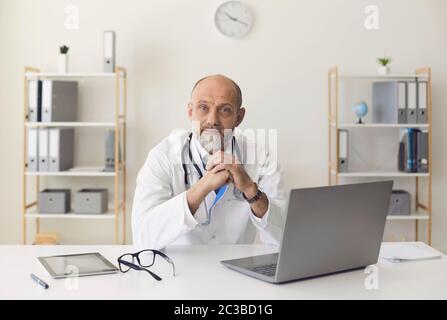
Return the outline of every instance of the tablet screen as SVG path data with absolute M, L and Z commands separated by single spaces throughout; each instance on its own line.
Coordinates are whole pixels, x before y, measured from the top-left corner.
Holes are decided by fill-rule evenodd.
M 117 268 L 99 253 L 86 253 L 84 254 L 77 254 L 65 255 L 42 257 L 38 257 L 38 259 L 50 274 L 53 278 L 63 278 L 76 275 L 81 276 L 105 274 L 118 272 Z

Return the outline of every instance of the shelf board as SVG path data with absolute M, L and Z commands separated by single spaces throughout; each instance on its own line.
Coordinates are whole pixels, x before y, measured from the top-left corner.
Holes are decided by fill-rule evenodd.
M 371 123 L 364 124 L 348 123 L 339 123 L 338 126 L 339 129 L 344 129 L 353 128 L 357 129 L 372 128 L 400 128 L 398 129 L 405 128 L 417 128 L 426 129 L 430 128 L 430 124 L 393 124 Z M 335 128 L 336 124 L 337 123 L 331 123 L 331 127 Z
M 389 215 L 387 216 L 387 220 L 429 220 L 429 214 L 420 212 L 414 212 L 410 215 Z
M 28 72 L 25 74 L 28 79 L 35 78 L 56 78 L 60 79 L 67 78 L 65 79 L 80 78 L 113 78 L 117 76 L 117 74 L 115 73 L 61 73 L 38 73 Z
M 32 128 L 49 127 L 104 127 L 111 128 L 115 127 L 115 122 L 25 122 L 25 126 L 28 127 Z
M 428 177 L 431 175 L 428 173 L 416 173 L 394 172 L 349 172 L 347 173 L 338 173 L 339 178 L 340 177 Z M 335 171 L 331 170 L 332 174 L 335 174 Z
M 25 218 L 31 218 L 54 219 L 115 219 L 114 202 L 108 202 L 108 208 L 107 212 L 100 214 L 74 213 L 73 207 L 68 213 L 48 213 L 38 212 L 38 208 L 39 207 L 35 206 L 27 210 L 25 214 Z M 121 208 L 118 214 L 122 213 Z
M 27 218 L 53 219 L 105 219 L 114 220 L 115 218 L 115 214 L 111 212 L 106 212 L 108 213 L 100 214 L 85 214 L 67 213 L 63 213 L 59 214 L 55 213 L 26 213 L 25 216 Z
M 84 176 L 105 177 L 113 177 L 115 176 L 115 172 L 104 172 L 102 171 L 103 167 L 76 167 L 66 171 L 56 172 L 25 172 L 26 175 L 31 176 Z
M 418 78 L 427 79 L 428 79 L 428 76 L 424 74 L 420 75 L 414 74 L 391 74 L 387 75 L 367 74 L 340 74 L 339 73 L 338 78 L 343 79 L 361 79 L 382 80 L 410 80 Z M 331 78 L 335 78 L 334 74 Z

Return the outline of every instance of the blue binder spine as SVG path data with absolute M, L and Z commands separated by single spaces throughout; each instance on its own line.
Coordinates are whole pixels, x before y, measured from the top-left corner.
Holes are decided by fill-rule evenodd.
M 406 171 L 410 173 L 417 172 L 417 132 L 421 130 L 412 128 L 408 128 L 407 135 L 407 152 Z

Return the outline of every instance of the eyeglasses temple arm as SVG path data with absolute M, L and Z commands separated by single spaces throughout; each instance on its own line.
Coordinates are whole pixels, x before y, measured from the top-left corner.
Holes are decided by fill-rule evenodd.
M 163 280 L 156 274 L 149 270 L 138 266 L 132 263 L 122 260 L 120 262 L 125 265 L 129 267 L 130 268 L 137 270 L 144 271 L 148 272 L 152 277 L 158 281 L 159 281 Z
M 158 281 L 160 281 L 163 279 L 156 274 L 149 270 L 144 268 L 140 268 L 140 270 L 142 270 L 146 271 L 153 277 Z
M 163 258 L 169 263 L 172 265 L 173 271 L 173 272 L 174 277 L 176 273 L 175 271 L 175 267 L 174 263 L 167 255 L 160 251 L 156 251 L 157 255 L 158 254 Z

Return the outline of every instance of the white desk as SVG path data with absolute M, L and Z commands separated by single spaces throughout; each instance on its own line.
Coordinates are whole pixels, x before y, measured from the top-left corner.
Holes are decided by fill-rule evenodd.
M 279 285 L 266 283 L 246 276 L 226 268 L 219 263 L 220 260 L 259 254 L 274 252 L 276 248 L 257 245 L 244 245 L 242 246 L 205 246 L 173 247 L 167 250 L 167 254 L 175 261 L 177 274 L 175 278 L 169 275 L 168 264 L 166 269 L 156 270 L 167 275 L 162 281 L 157 282 L 145 272 L 132 270 L 125 274 L 120 273 L 116 274 L 78 278 L 78 289 L 72 279 L 53 280 L 35 257 L 48 255 L 91 252 L 99 252 L 116 265 L 116 258 L 124 253 L 133 252 L 134 248 L 130 246 L 0 246 L 0 271 L 2 282 L 0 289 L 0 299 L 447 299 L 447 260 L 445 254 L 441 259 L 402 263 L 392 263 L 379 258 L 379 290 L 366 290 L 364 284 L 367 274 L 362 270 L 353 271 Z M 32 271 L 50 285 L 50 289 L 44 290 L 29 278 Z

